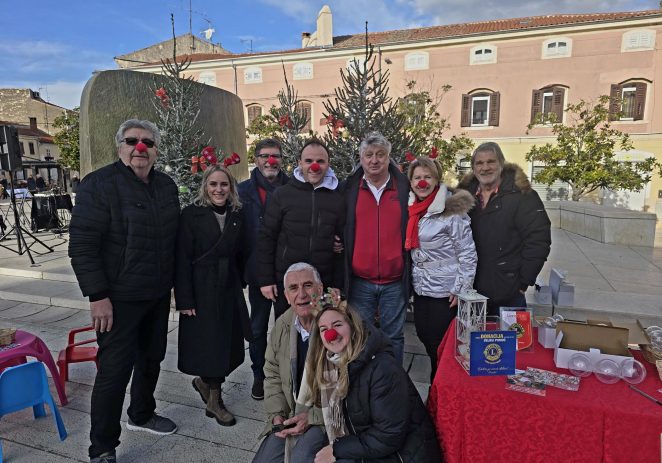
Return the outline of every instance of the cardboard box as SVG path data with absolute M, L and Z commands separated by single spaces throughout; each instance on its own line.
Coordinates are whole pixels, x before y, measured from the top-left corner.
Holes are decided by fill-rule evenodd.
M 594 368 L 601 359 L 610 359 L 621 365 L 623 361 L 632 358 L 628 348 L 629 328 L 614 326 L 609 322 L 590 323 L 564 321 L 557 324 L 554 358 L 555 365 L 560 368 L 568 368 L 568 361 L 576 353 L 587 354 Z

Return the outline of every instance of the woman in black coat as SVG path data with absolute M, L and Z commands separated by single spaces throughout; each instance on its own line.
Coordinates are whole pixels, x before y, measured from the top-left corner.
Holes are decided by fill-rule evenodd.
M 306 366 L 306 388 L 302 387 L 297 401 L 300 406 L 319 405 L 322 409 L 329 444 L 316 454 L 315 463 L 346 462 L 358 461 L 365 462 L 433 463 L 441 461 L 438 444 L 433 426 L 422 401 L 408 375 L 395 359 L 389 340 L 381 331 L 363 322 L 358 314 L 342 301 L 338 306 L 326 305 L 317 315 L 312 330 Z
M 220 165 L 213 165 L 205 171 L 199 193 L 193 204 L 182 210 L 178 234 L 175 291 L 176 307 L 180 314 L 179 325 L 178 368 L 184 373 L 197 376 L 193 380 L 193 386 L 206 404 L 206 416 L 215 418 L 220 425 L 230 426 L 236 423 L 234 416 L 225 408 L 221 395 L 221 386 L 227 376 L 244 361 L 244 338 L 251 340 L 248 312 L 242 289 L 242 279 L 244 263 L 243 234 L 243 216 L 234 178 L 226 168 Z

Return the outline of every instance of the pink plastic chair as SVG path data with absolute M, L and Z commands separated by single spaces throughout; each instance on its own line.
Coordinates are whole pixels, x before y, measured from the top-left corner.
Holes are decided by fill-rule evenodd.
M 25 331 L 17 330 L 15 342 L 10 346 L 0 347 L 0 370 L 12 366 L 26 362 L 26 357 L 33 357 L 42 362 L 48 367 L 54 382 L 60 401 L 61 406 L 65 406 L 68 402 L 64 388 L 60 379 L 60 376 L 52 356 L 47 346 L 40 338 L 35 335 Z

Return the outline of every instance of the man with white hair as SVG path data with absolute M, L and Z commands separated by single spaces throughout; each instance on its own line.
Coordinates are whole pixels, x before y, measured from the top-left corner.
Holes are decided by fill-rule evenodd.
M 374 323 L 378 314 L 380 328 L 391 340 L 397 361 L 402 362 L 404 354 L 404 327 L 406 315 L 406 305 L 409 298 L 409 254 L 404 247 L 408 217 L 409 180 L 390 160 L 391 144 L 381 133 L 372 132 L 365 137 L 360 146 L 360 166 L 348 179 L 344 187 L 347 215 L 345 231 L 345 252 L 346 258 L 345 287 L 350 305 L 356 309 L 366 321 Z
M 314 299 L 321 296 L 323 288 L 319 273 L 311 264 L 299 262 L 289 266 L 284 277 L 284 292 L 290 307 L 282 316 L 278 318 L 271 333 L 266 353 L 264 390 L 265 394 L 264 404 L 267 415 L 267 423 L 262 437 L 266 435 L 252 463 L 280 463 L 284 461 L 288 441 L 292 443 L 288 461 L 297 462 L 306 462 L 313 461 L 317 452 L 327 445 L 328 441 L 323 426 L 322 409 L 315 407 L 301 414 L 295 414 L 296 405 L 295 398 L 299 393 L 300 386 L 305 379 L 303 375 L 310 335 L 314 318 Z

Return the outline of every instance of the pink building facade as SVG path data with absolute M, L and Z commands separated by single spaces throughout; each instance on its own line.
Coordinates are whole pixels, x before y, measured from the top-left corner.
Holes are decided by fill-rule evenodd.
M 451 125 L 448 135 L 463 133 L 478 143 L 489 140 L 500 143 L 508 160 L 520 164 L 531 176 L 537 167 L 524 159 L 532 145 L 553 141 L 549 127 L 539 126 L 527 132 L 527 126 L 538 112 L 555 113 L 565 121 L 564 106 L 582 100 L 594 100 L 605 94 L 621 97 L 623 117 L 613 126 L 632 135 L 635 150 L 617 154 L 624 161 L 636 161 L 653 155 L 662 162 L 662 92 L 657 89 L 658 82 L 662 82 L 662 54 L 657 46 L 656 36 L 662 29 L 662 10 L 624 13 L 564 15 L 522 18 L 416 29 L 371 33 L 368 40 L 375 45 L 378 66 L 390 72 L 390 95 L 395 98 L 407 96 L 407 82 L 415 80 L 421 88 L 435 92 L 445 85 L 451 86 L 438 109 Z M 331 13 L 326 6 L 320 13 L 315 34 L 304 34 L 301 49 L 239 55 L 194 55 L 189 72 L 199 80 L 237 94 L 244 101 L 246 122 L 277 104 L 276 95 L 284 86 L 283 69 L 310 113 L 310 129 L 322 132 L 327 129 L 319 124 L 324 115 L 323 103 L 341 83 L 340 71 L 354 59 L 363 57 L 365 38 L 364 34 L 331 37 Z M 662 214 L 662 180 L 656 175 L 642 192 L 602 192 L 592 200 Z M 565 185 L 536 186 L 545 200 L 563 198 Z M 140 71 L 159 72 L 160 66 L 141 66 Z

